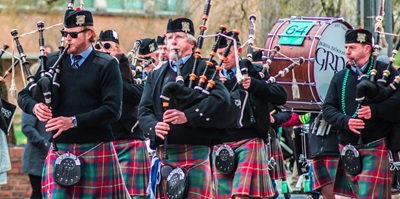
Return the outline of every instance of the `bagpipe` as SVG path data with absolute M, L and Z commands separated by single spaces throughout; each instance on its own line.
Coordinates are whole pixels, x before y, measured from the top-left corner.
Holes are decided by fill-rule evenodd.
M 392 51 L 392 53 L 386 68 L 382 71 L 382 75 L 380 79 L 376 79 L 377 73 L 377 60 L 379 53 L 382 48 L 379 44 L 387 45 L 384 36 L 386 35 L 399 36 L 384 32 L 382 23 L 384 11 L 383 10 L 384 6 L 382 0 L 380 3 L 379 15 L 376 18 L 375 28 L 374 32 L 376 33 L 375 42 L 373 46 L 373 50 L 370 62 L 372 62 L 372 69 L 368 80 L 365 76 L 356 66 L 360 81 L 357 86 L 356 93 L 356 100 L 362 103 L 377 103 L 382 101 L 390 97 L 400 86 L 400 75 L 395 76 L 392 82 L 388 85 L 388 78 L 391 74 L 390 70 L 393 70 L 393 64 L 395 61 L 395 57 L 400 47 L 400 39 L 397 43 L 395 47 Z
M 138 51 L 143 42 L 141 39 L 137 39 L 139 40 L 136 40 L 133 46 L 127 55 L 128 61 L 130 65 L 133 79 L 136 84 L 143 84 L 147 81 L 147 76 L 145 72 L 145 68 L 151 65 L 153 65 L 156 67 L 155 65 L 156 61 L 154 58 L 146 59 L 148 60 L 144 59 L 138 57 Z M 138 65 L 138 60 L 144 62 Z
M 36 74 L 38 75 L 32 74 L 30 69 L 30 65 L 26 58 L 23 48 L 19 40 L 18 29 L 14 29 L 10 32 L 15 42 L 19 55 L 19 59 L 10 67 L 9 71 L 12 71 L 15 65 L 20 61 L 27 75 L 27 83 L 26 87 L 29 91 L 34 99 L 38 102 L 42 102 L 51 107 L 56 104 L 60 86 L 59 81 L 61 71 L 60 70 L 60 64 L 63 57 L 67 55 L 67 53 L 69 46 L 64 44 L 65 38 L 64 36 L 61 37 L 59 49 L 59 55 L 53 65 L 46 69 L 46 65 L 47 59 L 45 53 L 45 43 L 43 34 L 43 30 L 52 28 L 56 26 L 62 25 L 62 23 L 51 26 L 45 28 L 43 20 L 37 22 L 38 31 L 32 31 L 32 33 L 39 32 L 39 46 L 40 54 L 39 58 L 40 70 Z M 70 10 L 74 9 L 74 0 L 69 0 L 67 9 Z M 81 0 L 80 8 L 82 9 L 84 5 L 83 1 Z
M 384 32 L 382 23 L 384 11 L 383 13 L 384 4 L 382 0 L 380 3 L 379 15 L 376 18 L 375 28 L 374 32 L 376 33 L 375 42 L 373 49 L 372 55 L 370 61 L 372 64 L 372 68 L 369 79 L 362 74 L 361 71 L 358 71 L 360 80 L 356 88 L 356 100 L 361 104 L 367 105 L 371 103 L 379 103 L 389 98 L 396 92 L 400 86 L 400 75 L 396 75 L 391 72 L 396 72 L 392 64 L 395 62 L 395 57 L 400 47 L 400 39 L 397 43 L 395 47 L 392 51 L 391 57 L 389 57 L 389 62 L 382 72 L 381 78 L 377 79 L 376 76 L 378 74 L 376 61 L 378 56 L 381 49 L 380 42 L 384 46 L 386 42 L 383 36 L 388 35 L 400 37 L 397 35 Z M 399 150 L 400 152 L 400 147 L 398 143 L 400 142 L 400 135 L 397 131 L 399 130 L 397 122 L 395 123 L 392 129 L 387 136 L 388 144 L 388 149 L 397 154 Z M 391 158 L 390 163 L 391 168 L 399 169 L 400 162 L 396 159 Z

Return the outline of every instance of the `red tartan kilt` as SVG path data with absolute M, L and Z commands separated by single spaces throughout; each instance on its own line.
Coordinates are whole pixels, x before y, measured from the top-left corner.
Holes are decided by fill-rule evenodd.
M 271 151 L 271 155 L 275 160 L 276 163 L 274 167 L 270 172 L 271 179 L 275 180 L 278 179 L 285 179 L 287 176 L 283 155 L 279 140 L 277 139 L 271 139 L 271 148 L 270 146 Z
M 363 148 L 358 150 L 362 158 L 362 169 L 361 173 L 355 176 L 351 176 L 346 173 L 341 165 L 343 161 L 339 160 L 339 164 L 336 176 L 334 190 L 336 192 L 343 193 L 343 192 L 347 193 L 348 189 L 342 189 L 344 184 L 350 184 L 353 190 L 352 197 L 363 198 L 391 198 L 391 179 L 389 167 L 389 153 L 387 147 L 387 142 L 386 138 L 378 140 L 364 144 Z M 339 145 L 339 150 L 342 151 L 344 145 Z
M 339 156 L 319 156 L 312 159 L 313 180 L 313 184 L 312 186 L 314 191 L 320 191 L 320 187 L 321 188 L 326 185 L 334 183 L 334 179 L 336 175 L 336 171 L 338 166 L 339 160 Z
M 82 164 L 81 169 L 82 176 L 79 182 L 75 186 L 65 187 L 61 186 L 55 183 L 53 176 L 55 159 L 58 157 L 53 150 L 49 150 L 48 154 L 45 160 L 42 181 L 42 190 L 43 198 L 117 198 L 126 199 L 130 198 L 129 194 L 126 189 L 121 173 L 116 152 L 111 142 L 105 142 L 79 158 Z M 92 144 L 57 144 L 60 154 L 64 154 L 67 151 L 78 156 L 96 146 L 98 143 Z
M 147 196 L 146 190 L 149 182 L 150 162 L 145 142 L 138 139 L 126 139 L 120 140 L 113 141 L 114 147 L 118 155 L 121 171 L 127 188 L 131 196 Z
M 163 159 L 164 150 L 164 146 L 157 149 L 156 153 L 159 158 L 164 165 L 168 165 L 174 168 L 179 166 L 180 167 L 187 170 L 188 177 L 189 181 L 188 193 L 187 198 L 194 199 L 215 199 L 214 194 L 212 186 L 212 181 L 211 166 L 210 158 L 211 148 L 206 146 L 196 145 L 188 145 L 168 144 L 167 155 L 168 153 L 168 159 Z M 165 189 L 166 185 L 164 179 L 164 185 L 162 188 L 159 184 L 157 191 L 157 199 L 162 199 L 166 198 L 165 194 L 161 188 Z
M 234 150 L 236 155 L 238 164 L 236 170 L 232 173 L 226 175 L 219 172 L 213 166 L 213 174 L 217 196 L 216 199 L 222 199 L 231 198 L 235 195 L 246 195 L 252 198 L 266 198 L 274 196 L 274 191 L 268 169 L 267 164 L 267 157 L 265 144 L 261 138 L 253 138 L 255 139 L 244 140 L 237 142 L 230 142 L 225 144 L 229 145 Z M 215 157 L 215 153 L 219 146 L 214 146 L 213 153 L 213 157 Z

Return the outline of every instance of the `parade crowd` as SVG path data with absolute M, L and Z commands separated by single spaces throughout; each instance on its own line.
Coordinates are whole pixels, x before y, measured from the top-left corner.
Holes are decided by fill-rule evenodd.
M 345 67 L 334 74 L 320 110 L 296 110 L 284 107 L 290 94 L 284 86 L 274 81 L 275 76 L 265 69 L 267 51 L 252 48 L 250 41 L 246 56 L 237 30 L 227 30 L 223 25 L 216 34 L 210 56 L 201 58 L 202 36 L 197 37 L 192 20 L 184 17 L 170 19 L 157 38 L 138 38 L 128 54 L 121 50 L 117 30 L 102 30 L 97 34 L 94 29 L 94 20 L 91 11 L 80 9 L 68 9 L 65 13 L 61 35 L 64 39 L 64 46 L 58 51 L 45 53 L 44 74 L 37 65 L 32 72 L 36 83 L 30 84 L 18 93 L 18 105 L 22 110 L 22 130 L 28 139 L 24 155 L 23 171 L 28 175 L 33 189 L 31 198 L 89 198 L 122 199 L 126 198 L 223 199 L 276 198 L 281 194 L 286 198 L 290 198 L 295 185 L 290 183 L 289 171 L 303 177 L 301 192 L 312 198 L 332 199 L 340 196 L 346 198 L 391 198 L 394 188 L 398 188 L 395 162 L 400 161 L 398 153 L 400 140 L 396 134 L 400 122 L 394 110 L 400 110 L 399 74 L 392 64 L 377 59 L 373 35 L 369 30 L 349 28 L 344 35 L 335 35 L 344 39 Z M 293 65 L 300 65 L 304 60 L 293 60 Z M 275 67 L 273 58 L 270 67 Z M 1 130 L 5 132 L 3 121 Z

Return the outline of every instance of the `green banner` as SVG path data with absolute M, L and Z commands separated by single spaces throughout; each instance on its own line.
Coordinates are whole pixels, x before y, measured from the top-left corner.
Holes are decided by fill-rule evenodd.
M 309 31 L 313 26 L 315 22 L 314 21 L 294 20 L 290 22 L 290 23 L 283 32 L 280 37 L 278 44 L 286 45 L 290 45 L 301 46 L 306 36 Z

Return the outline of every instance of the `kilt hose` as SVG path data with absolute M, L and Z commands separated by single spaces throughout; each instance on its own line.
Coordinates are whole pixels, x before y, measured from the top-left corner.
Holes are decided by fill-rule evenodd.
M 256 138 L 252 139 L 244 140 L 237 142 L 232 142 L 224 143 L 231 147 L 235 152 L 238 164 L 235 171 L 227 175 L 221 173 L 213 166 L 213 175 L 216 192 L 216 199 L 231 199 L 235 195 L 246 195 L 252 198 L 266 198 L 274 196 L 275 192 L 269 174 L 267 163 L 266 145 L 261 138 Z M 220 145 L 213 147 L 213 160 L 215 160 L 215 154 Z
M 191 199 L 214 199 L 214 194 L 212 188 L 212 176 L 211 171 L 210 160 L 211 148 L 206 146 L 198 145 L 190 145 L 172 144 L 168 144 L 167 153 L 169 159 L 163 159 L 164 147 L 159 147 L 156 152 L 157 155 L 160 159 L 163 165 L 168 165 L 174 168 L 179 167 L 187 170 L 188 180 L 189 178 L 188 189 L 188 194 L 186 198 Z M 166 183 L 164 178 L 162 183 L 160 183 L 157 188 L 157 199 L 163 199 L 168 197 L 164 194 L 164 190 L 166 187 Z
M 338 192 L 339 195 L 344 195 L 343 192 L 348 193 L 348 188 L 343 189 L 343 184 L 347 184 L 346 179 L 349 183 L 352 191 L 351 196 L 355 198 L 391 198 L 391 177 L 390 173 L 389 166 L 387 142 L 386 138 L 364 144 L 363 148 L 359 150 L 360 154 L 362 158 L 362 169 L 361 173 L 355 176 L 351 176 L 346 173 L 344 169 L 341 165 L 343 163 L 339 159 L 339 166 L 336 175 L 334 190 L 334 192 Z M 344 146 L 339 144 L 339 150 L 341 151 Z M 343 178 L 345 175 L 347 178 Z
M 276 163 L 273 168 L 273 169 L 268 172 L 270 172 L 270 176 L 272 180 L 285 179 L 287 178 L 287 174 L 285 166 L 283 154 L 279 139 L 276 138 L 274 139 L 275 138 L 271 139 L 271 155 L 274 159 Z
M 333 184 L 336 173 L 339 161 L 339 156 L 317 156 L 312 159 L 312 164 L 311 164 L 313 171 L 313 182 L 312 187 L 314 191 L 320 192 L 322 187 L 329 184 Z
M 111 142 L 108 142 L 101 144 L 89 152 L 79 158 L 81 162 L 81 178 L 79 182 L 73 186 L 68 187 L 60 186 L 54 181 L 53 174 L 55 170 L 55 162 L 58 157 L 53 150 L 50 149 L 45 160 L 42 178 L 42 190 L 43 198 L 62 199 L 79 199 L 83 198 L 88 199 L 111 198 L 126 199 L 130 198 L 123 179 L 121 173 L 116 152 Z M 81 144 L 65 144 L 57 143 L 58 151 L 61 155 L 68 151 L 77 156 L 91 149 L 99 143 Z
M 147 196 L 146 190 L 149 182 L 150 160 L 147 149 L 145 141 L 137 139 L 125 139 L 123 140 L 117 140 L 113 141 L 113 144 L 119 159 L 119 163 L 124 181 L 126 185 L 128 191 L 131 196 Z

